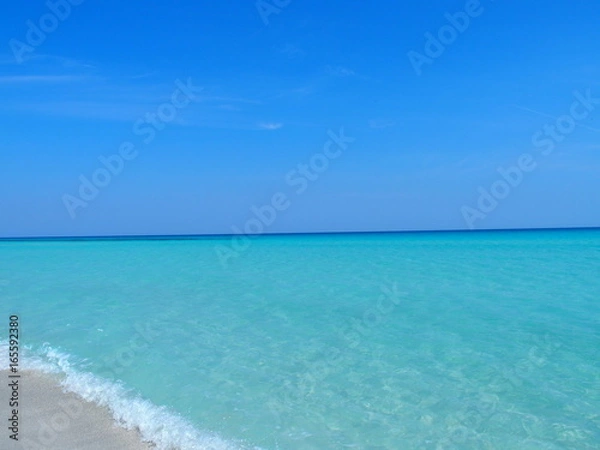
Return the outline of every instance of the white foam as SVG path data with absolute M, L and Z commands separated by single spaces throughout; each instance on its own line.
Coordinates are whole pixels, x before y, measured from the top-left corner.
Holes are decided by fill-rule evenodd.
M 88 372 L 77 369 L 81 364 L 74 363 L 74 358 L 67 354 L 54 349 L 49 344 L 45 344 L 35 352 L 30 348 L 23 348 L 20 363 L 20 369 L 60 375 L 62 387 L 67 391 L 74 393 L 86 400 L 110 410 L 117 424 L 129 430 L 138 430 L 144 441 L 154 443 L 158 450 L 239 450 L 248 447 L 225 440 L 211 433 L 200 431 L 178 414 L 163 406 L 158 406 L 141 397 L 125 387 L 122 383 L 106 380 Z M 8 366 L 8 343 L 0 340 L 0 370 L 6 370 Z

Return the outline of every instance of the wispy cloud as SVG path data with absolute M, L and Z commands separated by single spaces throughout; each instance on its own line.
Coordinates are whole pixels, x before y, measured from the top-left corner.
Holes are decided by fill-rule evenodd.
M 326 66 L 325 71 L 328 75 L 336 77 L 348 77 L 356 75 L 355 71 L 346 67 L 340 66 L 333 66 L 330 65 Z
M 246 98 L 238 97 L 211 96 L 203 96 L 202 99 L 203 101 L 226 102 L 234 103 L 257 104 L 262 103 L 258 100 Z
M 65 68 L 70 69 L 97 69 L 96 65 L 90 62 L 62 56 L 43 54 L 39 55 L 32 55 L 27 61 L 59 65 Z
M 395 126 L 396 124 L 397 123 L 393 120 L 387 119 L 371 119 L 370 121 L 369 119 L 369 124 L 370 128 L 375 129 L 383 129 Z
M 45 54 L 32 54 L 24 58 L 23 65 L 25 67 L 31 68 L 33 66 L 40 68 L 49 67 L 69 69 L 96 69 L 96 66 L 90 62 L 62 56 Z M 21 66 L 21 64 L 16 61 L 14 57 L 4 55 L 0 57 L 0 65 L 6 65 Z
M 151 71 L 153 72 L 146 72 L 135 75 L 131 75 L 129 78 L 133 80 L 144 79 L 153 77 L 157 75 L 157 72 L 155 71 Z
M 30 113 L 55 117 L 75 117 L 79 120 L 83 119 L 127 122 L 135 120 L 148 112 L 154 112 L 161 103 L 170 101 L 173 90 L 173 81 L 168 82 L 154 79 L 150 80 L 143 78 L 132 80 L 130 76 L 122 76 L 118 78 L 93 76 L 77 78 L 73 76 L 0 76 L 0 92 L 20 88 L 19 95 L 12 100 L 4 101 L 0 106 L 0 113 L 7 112 Z M 261 121 L 263 114 L 256 110 L 261 107 L 261 102 L 247 97 L 235 95 L 228 96 L 213 92 L 208 88 L 206 96 L 198 95 L 193 108 L 177 119 L 176 124 L 195 127 L 224 128 L 255 130 L 276 130 L 283 125 L 274 121 Z M 77 79 L 86 80 L 79 83 L 70 82 Z M 52 80 L 56 84 L 49 84 Z
M 152 103 L 142 104 L 133 101 L 125 102 L 107 101 L 101 102 L 89 100 L 87 101 L 48 101 L 33 103 L 27 102 L 21 103 L 11 108 L 14 111 L 41 114 L 56 117 L 62 117 L 99 120 L 118 121 L 129 122 L 134 120 L 152 109 Z
M 281 123 L 277 123 L 271 122 L 265 123 L 263 122 L 258 125 L 260 129 L 265 130 L 275 130 L 279 129 L 283 127 L 283 124 Z
M 90 77 L 75 75 L 17 75 L 15 76 L 0 76 L 0 84 L 12 84 L 35 83 L 59 83 L 83 81 Z
M 221 104 L 223 105 L 219 105 L 218 107 L 220 110 L 237 112 L 243 110 L 239 107 L 234 105 L 228 104 Z
M 300 48 L 292 44 L 288 43 L 282 47 L 278 49 L 279 53 L 284 55 L 291 59 L 301 58 L 305 56 L 306 52 Z

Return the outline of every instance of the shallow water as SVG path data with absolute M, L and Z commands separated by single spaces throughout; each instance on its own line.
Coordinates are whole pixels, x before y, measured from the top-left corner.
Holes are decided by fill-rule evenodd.
M 600 231 L 596 230 L 549 231 L 270 236 L 256 238 L 225 265 L 221 264 L 216 249 L 229 244 L 229 239 L 143 240 L 0 241 L 0 317 L 19 314 L 24 344 L 28 345 L 26 365 L 63 373 L 66 386 L 95 401 L 109 405 L 121 420 L 139 427 L 162 447 L 296 449 L 597 449 L 600 436 Z

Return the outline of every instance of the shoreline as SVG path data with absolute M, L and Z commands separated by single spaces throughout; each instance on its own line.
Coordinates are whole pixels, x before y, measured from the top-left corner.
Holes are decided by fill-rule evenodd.
M 143 442 L 140 433 L 136 430 L 128 430 L 118 425 L 108 409 L 87 401 L 73 393 L 64 391 L 58 380 L 51 375 L 29 370 L 22 370 L 19 377 L 18 442 L 9 437 L 14 433 L 4 426 L 0 438 L 0 447 L 6 450 L 82 450 L 107 450 L 111 449 L 128 450 L 141 450 L 156 449 L 154 445 Z M 2 385 L 0 389 L 0 409 L 4 423 L 10 423 L 12 412 L 9 402 L 10 389 L 7 370 L 0 370 L 0 377 Z

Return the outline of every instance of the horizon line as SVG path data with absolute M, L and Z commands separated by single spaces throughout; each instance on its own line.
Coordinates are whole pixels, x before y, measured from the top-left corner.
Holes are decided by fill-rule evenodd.
M 0 241 L 33 240 L 145 240 L 190 240 L 200 238 L 216 238 L 220 239 L 238 236 L 247 236 L 251 238 L 275 236 L 301 236 L 324 235 L 346 235 L 369 234 L 407 234 L 430 233 L 459 233 L 482 232 L 513 232 L 518 231 L 522 232 L 533 231 L 553 231 L 600 230 L 600 226 L 587 226 L 585 227 L 545 227 L 523 228 L 500 228 L 478 229 L 434 229 L 416 230 L 412 229 L 406 230 L 366 231 L 332 231 L 298 232 L 261 233 L 251 234 L 236 234 L 232 233 L 228 234 L 220 233 L 198 234 L 144 234 L 106 235 L 92 235 L 70 236 L 65 235 L 51 236 L 26 236 L 0 237 Z

